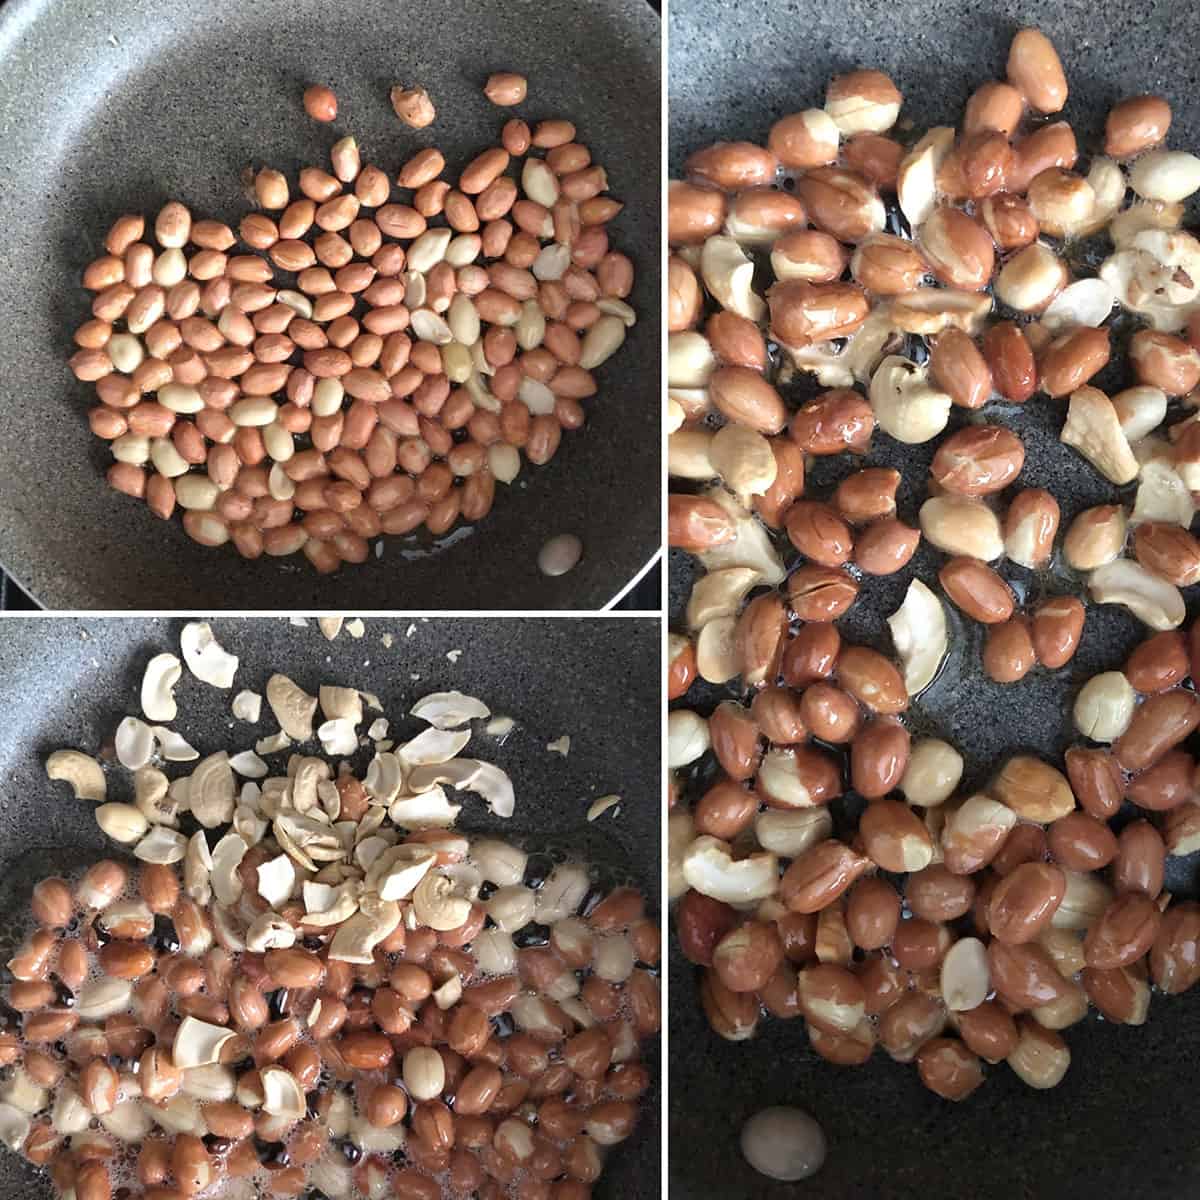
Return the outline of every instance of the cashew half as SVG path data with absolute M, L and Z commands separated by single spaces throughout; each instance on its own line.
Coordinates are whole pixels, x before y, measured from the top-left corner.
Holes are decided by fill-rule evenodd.
M 869 394 L 872 409 L 879 427 L 886 433 L 906 444 L 920 444 L 930 440 L 946 429 L 952 404 L 950 396 L 929 384 L 927 370 L 908 359 L 893 355 L 884 358 L 871 380 Z
M 896 651 L 904 668 L 904 682 L 910 697 L 915 696 L 934 680 L 946 655 L 948 642 L 945 613 L 939 598 L 921 581 L 915 578 L 910 584 L 900 607 L 887 619 Z
M 289 678 L 281 674 L 274 674 L 268 682 L 266 692 L 267 700 L 283 732 L 295 741 L 303 743 L 313 737 L 313 720 L 318 704 L 317 698 L 309 695 Z
M 1186 616 L 1184 601 L 1178 588 L 1148 571 L 1139 564 L 1129 559 L 1117 559 L 1093 572 L 1089 579 L 1089 591 L 1097 604 L 1120 604 L 1127 608 L 1150 628 L 1159 631 L 1177 628 Z
M 487 705 L 476 698 L 457 691 L 428 694 L 411 707 L 410 713 L 439 729 L 457 729 L 472 720 L 489 718 L 491 713 Z
M 765 301 L 753 291 L 754 264 L 734 238 L 720 235 L 707 238 L 701 251 L 701 272 L 707 290 L 725 309 L 755 322 L 762 320 L 767 311 Z
M 182 674 L 182 664 L 174 654 L 162 653 L 151 658 L 145 669 L 141 686 L 141 706 L 146 717 L 153 722 L 169 722 L 174 720 L 178 712 L 173 691 Z
M 732 849 L 728 843 L 706 835 L 694 840 L 682 857 L 682 874 L 689 887 L 705 895 L 726 903 L 741 904 L 763 899 L 775 893 L 779 884 L 778 858 L 772 852 L 757 853 L 734 861 Z
M 938 195 L 936 181 L 938 170 L 954 145 L 955 129 L 948 127 L 933 127 L 922 137 L 900 163 L 896 183 L 897 196 L 902 212 L 914 229 L 926 221 L 934 209 Z
M 1106 395 L 1097 388 L 1085 386 L 1071 393 L 1067 419 L 1060 436 L 1061 442 L 1076 449 L 1111 482 L 1122 485 L 1138 477 L 1139 466 L 1123 430 L 1113 404 Z
M 65 781 L 70 785 L 76 799 L 84 799 L 100 803 L 106 800 L 106 782 L 103 770 L 96 760 L 78 750 L 60 750 L 52 753 L 46 760 L 45 771 L 48 778 L 55 781 Z
M 207 622 L 190 622 L 184 626 L 180 638 L 181 650 L 185 663 L 193 675 L 212 686 L 224 689 L 231 688 L 238 665 L 238 658 L 224 650 L 217 642 Z

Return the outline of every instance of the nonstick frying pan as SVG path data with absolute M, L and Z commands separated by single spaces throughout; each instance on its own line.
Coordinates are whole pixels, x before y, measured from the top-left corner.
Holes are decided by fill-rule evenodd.
M 257 0 L 252 4 L 150 0 L 98 6 L 86 0 L 10 0 L 0 8 L 0 125 L 6 138 L 0 192 L 0 287 L 4 295 L 6 365 L 0 390 L 0 561 L 45 608 L 141 610 L 438 609 L 597 609 L 618 595 L 654 555 L 659 544 L 659 308 L 660 46 L 658 18 L 644 0 L 487 0 L 384 0 L 331 4 L 310 0 Z M 89 303 L 77 280 L 116 214 L 155 211 L 169 197 L 235 225 L 248 207 L 239 178 L 245 166 L 269 163 L 291 175 L 302 164 L 325 165 L 334 140 L 353 132 L 365 155 L 392 172 L 417 148 L 437 144 L 454 170 L 494 141 L 509 112 L 492 107 L 480 90 L 490 70 L 521 70 L 531 81 L 524 117 L 571 117 L 626 208 L 612 226 L 613 242 L 633 257 L 640 277 L 631 300 L 641 317 L 620 353 L 600 371 L 585 430 L 567 438 L 547 468 L 526 469 L 477 528 L 455 530 L 438 544 L 387 538 L 382 559 L 320 579 L 301 557 L 245 563 L 230 548 L 207 550 L 104 485 L 109 453 L 86 428 L 94 388 L 75 382 L 63 363 Z M 438 120 L 425 131 L 409 131 L 392 113 L 387 90 L 399 81 L 425 83 L 438 105 Z M 537 571 L 537 552 L 546 539 L 564 531 L 582 538 L 585 558 L 569 575 L 551 580 Z M 332 84 L 340 98 L 340 115 L 332 126 L 317 125 L 301 110 L 300 93 L 313 80 Z
M 506 821 L 490 817 L 478 797 L 466 796 L 459 827 L 512 837 L 528 847 L 565 852 L 599 867 L 604 878 L 640 887 L 657 913 L 660 833 L 659 713 L 659 625 L 640 619 L 369 620 L 361 641 L 342 634 L 330 644 L 314 624 L 299 629 L 280 618 L 220 619 L 212 623 L 217 639 L 241 659 L 235 685 L 263 692 L 268 675 L 281 670 L 313 694 L 322 682 L 373 690 L 383 703 L 394 737 L 412 736 L 425 725 L 405 715 L 415 700 L 432 691 L 454 687 L 484 699 L 495 714 L 512 716 L 517 728 L 501 742 L 478 731 L 467 749 L 510 772 L 517 797 L 514 816 Z M 42 766 L 47 754 L 63 746 L 99 751 L 124 715 L 137 714 L 141 673 L 151 654 L 178 650 L 179 620 L 24 618 L 12 617 L 0 628 L 0 692 L 6 712 L 0 763 L 0 962 L 10 958 L 9 942 L 19 937 L 31 887 L 39 877 L 80 867 L 114 851 L 95 825 L 91 804 L 73 800 L 65 785 L 47 783 Z M 180 716 L 173 724 L 203 755 L 237 742 L 240 749 L 276 727 L 266 705 L 260 726 L 234 725 L 228 709 L 233 694 L 204 685 L 186 673 L 176 692 Z M 659 1124 L 656 1084 L 632 1139 L 614 1151 L 596 1197 L 650 1200 L 659 1196 Z M 0 1192 L 17 1200 L 49 1196 L 49 1186 L 14 1155 L 0 1149 Z M 590 800 L 612 792 L 623 796 L 619 816 L 584 819 Z M 567 757 L 546 750 L 563 733 L 572 736 Z M 119 767 L 109 780 L 110 798 L 129 781 Z M 651 1046 L 646 1060 L 657 1076 L 657 1049 Z M 384 632 L 395 637 L 390 649 L 381 642 Z
M 992 1068 L 984 1086 L 962 1105 L 941 1101 L 920 1084 L 914 1067 L 895 1064 L 880 1051 L 861 1069 L 833 1067 L 811 1053 L 799 1022 L 765 1021 L 756 1040 L 732 1045 L 713 1035 L 698 1008 L 693 970 L 675 950 L 671 965 L 670 1188 L 673 1197 L 770 1200 L 809 1195 L 827 1200 L 957 1196 L 979 1198 L 1193 1195 L 1200 1189 L 1200 1148 L 1175 1115 L 1194 1093 L 1200 999 L 1156 997 L 1142 1028 L 1117 1027 L 1092 1017 L 1064 1033 L 1074 1060 L 1062 1085 L 1047 1093 L 1031 1091 L 1006 1067 Z M 828 77 L 859 65 L 887 70 L 905 93 L 902 113 L 920 128 L 958 122 L 966 96 L 984 79 L 1001 78 L 1011 36 L 1020 25 L 1037 25 L 1050 36 L 1063 58 L 1072 92 L 1065 112 L 1084 147 L 1096 147 L 1109 106 L 1122 96 L 1144 91 L 1167 95 L 1174 109 L 1171 146 L 1194 149 L 1200 136 L 1194 44 L 1180 6 L 1168 3 L 1082 4 L 875 3 L 870 0 L 741 6 L 722 0 L 679 0 L 670 15 L 670 158 L 676 178 L 689 151 L 716 140 L 744 138 L 763 144 L 772 123 L 786 113 L 821 104 Z M 1083 642 L 1073 664 L 1059 673 L 1036 672 L 1009 688 L 981 677 L 978 626 L 954 620 L 948 665 L 909 713 L 913 733 L 936 733 L 960 747 L 968 762 L 963 788 L 981 785 L 1004 758 L 1022 748 L 1055 759 L 1073 739 L 1069 706 L 1080 684 L 1097 671 L 1118 668 L 1146 631 L 1122 610 L 1089 606 Z M 1081 508 L 1114 501 L 1116 490 L 1057 440 L 1065 409 L 1041 396 L 1023 410 L 992 408 L 985 415 L 1009 424 L 1026 441 L 1027 459 L 1018 486 L 1049 488 L 1063 507 L 1063 529 Z M 738 1153 L 739 1128 L 752 1113 L 771 1104 L 797 1104 L 813 1113 L 827 1132 L 830 1152 L 822 1172 L 803 1184 L 779 1185 L 753 1173 Z M 846 638 L 893 652 L 884 618 L 897 608 L 914 573 L 935 588 L 941 556 L 924 546 L 908 569 L 892 579 L 869 580 L 841 627 Z M 914 525 L 934 444 L 906 448 L 877 433 L 867 462 L 901 470 L 900 516 Z M 1004 572 L 1029 597 L 1079 590 L 1079 581 L 1058 571 L 1039 578 L 1017 568 Z M 671 570 L 672 614 L 679 629 L 693 574 L 690 559 L 676 553 Z M 853 465 L 843 459 L 814 463 L 810 493 L 822 497 Z M 1170 859 L 1169 891 L 1195 898 L 1198 863 Z M 1109 393 L 1130 382 L 1119 367 L 1098 381 Z M 710 688 L 697 706 L 707 711 L 720 696 Z M 1197 614 L 1196 589 L 1189 589 L 1189 621 Z M 812 390 L 799 387 L 788 398 L 798 405 Z

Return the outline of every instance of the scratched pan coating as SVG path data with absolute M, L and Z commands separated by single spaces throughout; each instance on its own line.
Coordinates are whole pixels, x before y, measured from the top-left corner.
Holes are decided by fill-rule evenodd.
M 1200 1062 L 1200 997 L 1155 998 L 1145 1027 L 1115 1027 L 1093 1017 L 1065 1033 L 1074 1060 L 1062 1085 L 1045 1093 L 1028 1090 L 1007 1067 L 990 1068 L 984 1087 L 962 1105 L 941 1101 L 921 1085 L 914 1067 L 895 1064 L 879 1050 L 862 1069 L 832 1067 L 809 1051 L 801 1023 L 765 1020 L 755 1041 L 731 1045 L 712 1034 L 697 1006 L 693 970 L 671 946 L 670 1190 L 680 1200 L 772 1200 L 965 1196 L 974 1200 L 1195 1194 L 1200 1188 L 1200 1142 L 1180 1139 L 1177 1114 L 1189 1103 Z M 906 97 L 901 114 L 921 127 L 959 122 L 965 97 L 986 78 L 1001 78 L 1011 35 L 1021 25 L 1036 24 L 1048 33 L 1062 56 L 1072 92 L 1065 113 L 1079 134 L 1081 149 L 1095 147 L 1111 103 L 1141 90 L 1167 95 L 1174 109 L 1170 145 L 1193 150 L 1200 144 L 1200 104 L 1194 37 L 1185 34 L 1187 7 L 1169 2 L 1032 4 L 1012 2 L 823 0 L 743 6 L 727 0 L 677 0 L 671 11 L 669 108 L 671 176 L 678 177 L 688 152 L 715 140 L 745 138 L 762 144 L 773 122 L 786 113 L 822 103 L 825 81 L 859 64 L 889 71 Z M 913 708 L 914 730 L 938 733 L 963 749 L 968 762 L 964 788 L 983 783 L 1006 754 L 1023 747 L 1054 757 L 1072 740 L 1068 704 L 1081 683 L 1097 671 L 1118 668 L 1146 631 L 1123 611 L 1090 607 L 1081 648 L 1071 667 L 1055 674 L 1038 672 L 1011 688 L 980 677 L 978 631 L 947 607 L 953 625 L 951 657 L 942 676 Z M 1019 486 L 1050 488 L 1063 506 L 1063 529 L 1081 508 L 1112 501 L 1115 491 L 1083 460 L 1057 443 L 1063 408 L 1041 397 L 1022 410 L 991 409 L 988 416 L 1010 424 L 1026 442 L 1027 458 Z M 777 1185 L 751 1172 L 736 1149 L 743 1120 L 763 1106 L 788 1103 L 808 1108 L 822 1124 L 831 1142 L 826 1167 L 806 1184 Z M 934 587 L 942 556 L 924 545 L 909 569 L 892 579 L 869 580 L 842 626 L 847 637 L 892 652 L 884 618 L 895 610 L 914 574 Z M 868 462 L 901 470 L 900 516 L 914 525 L 935 443 L 906 448 L 877 433 Z M 694 572 L 687 555 L 671 555 L 671 613 L 678 629 Z M 1199 866 L 1194 860 L 1170 860 L 1169 890 L 1195 897 Z M 819 497 L 853 467 L 843 458 L 820 461 L 812 476 Z M 1040 579 L 1024 576 L 1031 595 L 1078 587 L 1070 578 Z M 1110 392 L 1125 384 L 1118 369 L 1099 381 Z M 705 688 L 700 708 L 716 704 L 717 690 Z M 1189 620 L 1197 614 L 1197 598 L 1190 588 Z
M 244 686 L 263 693 L 268 675 L 280 670 L 314 695 L 321 682 L 353 686 L 377 693 L 396 737 L 410 737 L 426 725 L 405 715 L 414 701 L 431 691 L 456 688 L 485 700 L 495 714 L 513 717 L 518 726 L 502 744 L 478 730 L 466 750 L 505 768 L 513 778 L 517 805 L 511 820 L 492 819 L 477 796 L 465 795 L 459 827 L 513 837 L 530 848 L 567 852 L 600 868 L 604 879 L 629 881 L 651 898 L 658 896 L 660 834 L 659 701 L 659 627 L 657 621 L 608 619 L 447 620 L 420 622 L 408 638 L 409 619 L 368 620 L 361 641 L 342 634 L 329 644 L 314 625 L 299 629 L 278 618 L 214 619 L 217 640 L 241 659 L 233 691 L 218 691 L 185 674 L 176 692 L 180 717 L 172 724 L 204 754 L 233 745 L 242 750 L 277 727 L 266 704 L 258 726 L 231 722 L 229 700 Z M 122 715 L 137 714 L 141 672 L 152 653 L 178 650 L 179 620 L 11 618 L 0 627 L 0 693 L 6 716 L 0 739 L 0 925 L 6 929 L 0 961 L 9 959 L 14 915 L 25 913 L 32 884 L 45 874 L 77 868 L 116 849 L 97 830 L 90 803 L 73 800 L 66 785 L 47 782 L 41 763 L 53 749 L 76 746 L 95 751 L 110 737 Z M 615 1149 L 595 1195 L 602 1200 L 658 1200 L 660 1151 L 657 1083 L 631 1140 Z M 0 1194 L 15 1200 L 44 1200 L 52 1190 L 26 1163 L 0 1147 Z M 623 797 L 619 816 L 585 821 L 589 800 L 613 792 Z M 109 798 L 120 798 L 129 776 L 118 768 L 109 776 Z M 565 733 L 573 738 L 566 758 L 545 748 Z M 647 1049 L 646 1063 L 657 1064 L 657 1043 Z M 385 631 L 395 636 L 390 650 L 381 643 Z M 445 655 L 462 650 L 453 664 Z
M 0 381 L 0 562 L 42 606 L 58 610 L 597 609 L 618 595 L 659 547 L 659 280 L 660 44 L 658 18 L 645 0 L 476 0 L 356 0 L 334 4 L 310 0 L 215 1 L 125 0 L 115 6 L 83 0 L 9 0 L 0 7 L 0 216 L 5 365 Z M 243 167 L 268 163 L 292 175 L 302 163 L 325 165 L 334 140 L 353 132 L 369 159 L 393 171 L 418 148 L 436 143 L 454 171 L 495 140 L 511 111 L 493 107 L 480 92 L 486 75 L 496 69 L 519 70 L 531 81 L 522 117 L 570 117 L 627 207 L 612 224 L 613 243 L 634 258 L 639 278 L 631 299 L 641 318 L 617 356 L 600 370 L 585 429 L 566 437 L 549 466 L 525 469 L 477 528 L 458 528 L 437 547 L 412 538 L 385 538 L 382 559 L 320 578 L 301 556 L 244 562 L 231 547 L 209 550 L 104 483 L 110 452 L 89 433 L 85 414 L 95 402 L 93 385 L 77 383 L 65 366 L 72 331 L 88 316 L 88 298 L 76 282 L 117 214 L 155 211 L 169 197 L 235 226 L 248 207 L 239 182 Z M 386 95 L 397 81 L 425 83 L 436 101 L 439 117 L 428 130 L 411 131 L 394 116 Z M 547 538 L 565 531 L 583 539 L 584 561 L 567 576 L 551 580 L 537 571 L 537 552 Z M 314 79 L 333 85 L 341 101 L 337 122 L 319 126 L 301 110 L 301 92 Z

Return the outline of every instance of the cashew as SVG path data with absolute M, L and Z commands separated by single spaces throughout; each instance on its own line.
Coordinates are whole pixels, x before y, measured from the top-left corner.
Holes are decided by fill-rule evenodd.
M 48 778 L 55 781 L 65 781 L 70 785 L 76 799 L 84 799 L 102 803 L 106 798 L 106 780 L 100 764 L 94 759 L 78 750 L 60 750 L 52 753 L 46 760 L 45 771 Z
M 188 790 L 188 806 L 199 823 L 209 829 L 228 823 L 232 818 L 235 803 L 236 787 L 227 751 L 220 751 L 200 761 L 192 772 Z
M 213 864 L 206 838 L 202 831 L 197 831 L 187 842 L 184 858 L 183 876 L 185 893 L 195 902 L 200 905 L 207 905 L 212 895 L 210 878 Z
M 199 758 L 199 753 L 178 733 L 161 725 L 155 725 L 150 729 L 158 744 L 161 757 L 170 762 L 178 762 L 193 761 Z
M 146 765 L 150 760 L 154 751 L 154 736 L 149 726 L 137 718 L 127 716 L 119 723 L 114 740 L 115 750 L 118 761 L 129 770 L 134 771 Z
M 363 718 L 363 707 L 361 694 L 355 689 L 321 684 L 319 691 L 319 702 L 321 710 L 327 719 L 349 718 L 355 724 L 360 723 Z
M 260 1076 L 264 1093 L 263 1111 L 271 1115 L 298 1120 L 306 1115 L 306 1103 L 304 1091 L 292 1073 L 278 1066 L 271 1065 L 261 1069 Z
M 1150 628 L 1159 631 L 1174 629 L 1182 623 L 1186 614 L 1183 599 L 1178 587 L 1152 574 L 1139 564 L 1129 559 L 1118 559 L 1092 572 L 1089 581 L 1089 590 L 1095 602 L 1101 604 L 1120 604 L 1127 608 Z
M 1169 332 L 1178 331 L 1185 325 L 1191 312 L 1200 307 L 1200 243 L 1193 235 L 1174 229 L 1151 228 L 1139 231 L 1129 239 L 1127 246 L 1105 260 L 1099 269 L 1099 276 L 1109 283 L 1123 306 L 1144 315 L 1153 328 Z
M 675 709 L 668 714 L 668 768 L 675 769 L 683 767 L 698 759 L 709 749 L 710 739 L 707 720 L 693 711 L 686 709 Z
M 440 729 L 457 729 L 472 720 L 489 718 L 491 713 L 487 705 L 476 698 L 457 691 L 428 694 L 411 707 L 410 714 Z
M 902 663 L 905 686 L 910 697 L 915 696 L 934 681 L 946 654 L 948 641 L 944 609 L 938 597 L 921 580 L 915 579 L 910 582 L 901 606 L 887 620 L 895 649 Z
M 280 674 L 275 674 L 269 679 L 266 690 L 267 701 L 283 732 L 295 741 L 304 742 L 313 738 L 312 725 L 318 702 L 317 698 L 309 695 L 289 678 Z
M 235 1031 L 185 1015 L 177 1030 L 172 1047 L 172 1060 L 175 1066 L 181 1069 L 195 1068 L 219 1062 L 221 1048 L 236 1035 Z
M 239 662 L 238 657 L 225 651 L 216 641 L 210 626 L 205 622 L 190 622 L 182 629 L 180 641 L 184 661 L 193 675 L 212 686 L 223 689 L 231 688 Z
M 779 584 L 785 578 L 785 570 L 779 553 L 763 525 L 739 503 L 734 496 L 722 487 L 715 487 L 705 495 L 725 509 L 736 523 L 736 535 L 733 540 L 696 556 L 708 572 L 729 567 L 747 567 L 757 570 L 762 583 L 772 586 Z
M 402 764 L 406 766 L 417 766 L 446 763 L 455 757 L 470 741 L 471 730 L 440 730 L 435 727 L 425 730 L 399 748 L 396 752 Z
M 973 336 L 982 332 L 984 323 L 992 308 L 992 300 L 986 293 L 970 292 L 949 288 L 921 287 L 902 295 L 893 297 L 890 310 L 892 326 L 905 332 L 924 335 L 936 334 L 947 328 L 957 328 Z
M 788 811 L 766 809 L 757 815 L 754 826 L 756 840 L 764 850 L 789 858 L 796 857 L 811 846 L 832 836 L 833 830 L 832 816 L 826 806 Z
M 441 873 L 426 873 L 412 892 L 412 902 L 417 921 L 422 925 L 441 932 L 459 928 L 470 918 L 472 905 L 470 901 L 456 893 L 454 882 Z
M 513 815 L 515 800 L 511 779 L 505 772 L 492 764 L 470 759 L 457 759 L 447 763 L 417 767 L 409 778 L 409 786 L 415 792 L 427 791 L 441 783 L 449 783 L 457 790 L 471 790 L 483 798 L 494 815 L 507 818 Z
M 146 666 L 141 686 L 141 706 L 146 717 L 153 721 L 173 721 L 178 713 L 173 691 L 182 674 L 182 664 L 175 655 L 163 653 L 153 657 Z
M 1186 529 L 1190 528 L 1196 512 L 1191 489 L 1178 472 L 1167 462 L 1151 461 L 1142 465 L 1137 493 L 1130 521 L 1134 525 L 1147 521 L 1165 521 L 1178 524 Z
M 754 264 L 734 238 L 718 235 L 707 239 L 702 247 L 700 268 L 706 289 L 723 308 L 755 322 L 762 320 L 766 314 L 766 303 L 753 290 Z
M 735 643 L 736 617 L 726 616 L 709 622 L 701 629 L 696 641 L 697 669 L 702 679 L 715 684 L 727 683 L 740 672 L 740 660 Z
M 132 852 L 135 858 L 145 862 L 161 865 L 168 865 L 183 860 L 188 842 L 181 833 L 164 825 L 154 825 L 146 835 L 137 843 Z
M 332 756 L 350 756 L 358 749 L 358 739 L 354 722 L 347 718 L 337 718 L 323 722 L 317 729 L 317 737 L 325 754 Z
M 256 870 L 258 894 L 273 908 L 280 908 L 291 897 L 297 876 L 293 863 L 288 856 L 282 854 L 258 865 Z
M 383 900 L 406 900 L 437 861 L 437 853 L 428 846 L 410 844 L 397 846 L 384 851 L 375 861 L 367 872 L 364 882 L 368 890 L 376 891 Z
M 952 404 L 950 396 L 937 390 L 929 383 L 926 369 L 903 357 L 892 355 L 883 360 L 871 380 L 869 394 L 872 409 L 880 429 L 904 443 L 915 444 L 927 442 L 946 429 Z
M 676 899 L 688 890 L 688 883 L 683 873 L 683 859 L 695 836 L 693 820 L 690 811 L 678 807 L 668 813 L 667 824 L 667 892 L 669 900 Z
M 1118 250 L 1129 248 L 1137 234 L 1149 229 L 1172 230 L 1179 229 L 1185 211 L 1182 204 L 1164 204 L 1157 202 L 1139 202 L 1131 205 L 1112 219 L 1107 230 L 1109 238 Z
M 749 591 L 756 586 L 760 578 L 758 571 L 748 567 L 730 567 L 722 569 L 710 571 L 699 579 L 694 586 L 687 604 L 686 617 L 689 627 L 694 630 L 702 628 L 714 620 L 736 614 Z
M 774 482 L 777 474 L 777 463 L 769 441 L 761 434 L 743 425 L 726 424 L 712 437 L 710 449 L 710 462 L 730 490 L 741 496 L 764 494 Z
M 1060 436 L 1061 442 L 1076 449 L 1113 483 L 1126 484 L 1137 477 L 1139 468 L 1112 403 L 1106 395 L 1096 388 L 1084 386 L 1071 394 L 1067 419 Z
M 243 891 L 243 883 L 238 869 L 249 847 L 237 833 L 228 833 L 218 841 L 212 852 L 211 886 L 217 900 L 221 905 L 232 906 L 240 899 Z
M 404 771 L 400 760 L 394 752 L 379 752 L 369 764 L 363 785 L 369 796 L 385 805 L 389 804 L 397 796 L 404 781 Z
M 0 1103 L 0 1142 L 13 1152 L 19 1153 L 23 1148 L 31 1127 L 30 1117 L 9 1103 Z
M 900 163 L 896 184 L 897 196 L 902 211 L 913 229 L 925 222 L 935 207 L 938 193 L 936 182 L 938 170 L 954 145 L 955 129 L 948 127 L 933 127 L 922 137 Z
M 891 305 L 887 301 L 875 304 L 866 319 L 839 349 L 834 341 L 815 342 L 805 347 L 784 347 L 794 367 L 814 375 L 824 387 L 852 387 L 856 383 L 867 383 L 880 363 L 889 344 L 899 338 L 891 318 Z
M 236 754 L 228 759 L 230 768 L 238 775 L 246 779 L 259 779 L 267 776 L 269 769 L 266 763 L 252 750 L 248 750 Z
M 134 773 L 135 803 L 139 811 L 149 823 L 175 825 L 177 821 L 178 804 L 169 796 L 169 783 L 165 773 L 148 765 Z
M 412 830 L 450 826 L 454 824 L 463 806 L 451 804 L 442 788 L 438 787 L 412 797 L 399 797 L 391 803 L 388 809 L 389 818 L 395 825 Z
M 692 842 L 682 859 L 682 873 L 689 887 L 705 895 L 726 903 L 741 904 L 763 899 L 773 894 L 779 886 L 778 860 L 775 854 L 767 852 L 753 854 L 735 861 L 729 844 L 710 836 L 702 836 Z
M 1089 236 L 1102 230 L 1117 213 L 1125 198 L 1126 188 L 1125 176 L 1116 162 L 1106 157 L 1100 157 L 1093 160 L 1086 179 L 1094 198 L 1091 213 L 1076 231 L 1078 236 Z

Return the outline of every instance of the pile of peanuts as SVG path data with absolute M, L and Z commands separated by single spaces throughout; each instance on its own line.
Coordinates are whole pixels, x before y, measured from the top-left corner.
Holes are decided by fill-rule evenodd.
M 1070 1065 L 1062 1031 L 1095 1008 L 1113 1022 L 1145 1021 L 1152 987 L 1173 995 L 1200 981 L 1200 906 L 1163 891 L 1165 857 L 1200 851 L 1196 761 L 1181 745 L 1200 723 L 1200 623 L 1186 636 L 1183 589 L 1200 581 L 1200 542 L 1189 532 L 1200 491 L 1200 332 L 1200 242 L 1181 228 L 1184 201 L 1200 188 L 1200 158 L 1161 148 L 1172 117 L 1166 100 L 1145 95 L 1120 102 L 1109 115 L 1104 150 L 1080 176 L 1071 125 L 1042 119 L 1063 109 L 1069 89 L 1055 47 L 1028 28 L 1013 38 L 1005 82 L 985 82 L 968 100 L 962 126 L 892 138 L 903 97 L 886 74 L 858 69 L 829 83 L 825 105 L 782 118 L 765 146 L 722 142 L 694 153 L 669 191 L 668 399 L 669 541 L 703 566 L 668 652 L 669 740 L 669 886 L 682 953 L 701 969 L 700 997 L 713 1030 L 730 1041 L 751 1038 L 763 1014 L 804 1020 L 813 1050 L 835 1064 L 860 1065 L 880 1046 L 943 1098 L 963 1100 L 1002 1059 L 1031 1087 L 1054 1087 Z M 1152 631 L 1123 668 L 1087 681 L 1074 702 L 1081 742 L 1065 751 L 1065 771 L 1029 754 L 1012 754 L 982 791 L 962 794 L 963 754 L 938 737 L 910 735 L 904 715 L 941 668 L 950 640 L 942 596 L 986 631 L 981 667 L 993 681 L 1016 686 L 1033 668 L 1062 669 L 1077 652 L 1090 602 L 1121 605 Z M 1114 486 L 1114 503 L 1079 512 L 1059 541 L 1060 508 L 1051 491 L 1018 487 L 1026 450 L 1005 417 L 1039 394 L 1067 405 L 1060 438 Z M 835 625 L 876 577 L 905 569 L 923 538 L 944 556 L 933 588 L 915 577 L 889 623 L 897 659 L 845 641 Z M 943 436 L 957 411 L 958 426 L 938 443 L 914 525 L 897 515 L 900 472 L 868 462 L 875 436 L 914 446 Z M 1132 386 L 1111 397 L 1089 383 L 1109 363 L 1112 323 L 1127 327 Z M 822 496 L 805 492 L 813 457 L 841 455 L 862 464 Z M 1075 242 L 1105 236 L 1113 245 L 1096 272 L 1076 279 Z M 707 718 L 684 700 L 695 682 L 731 687 Z M 1072 577 L 1082 594 L 1053 595 Z M 1021 612 L 1017 594 L 1044 596 Z M 1132 505 L 1115 490 L 1137 482 Z
M 396 176 L 405 201 L 394 203 L 389 173 L 363 160 L 354 137 L 343 137 L 331 148 L 332 171 L 305 166 L 295 186 L 280 172 L 264 166 L 251 181 L 259 209 L 243 217 L 237 234 L 220 221 L 196 219 L 181 202 L 167 203 L 148 228 L 141 214 L 120 216 L 104 239 L 105 252 L 82 273 L 93 315 L 75 333 L 70 367 L 78 379 L 94 382 L 100 403 L 89 412 L 90 429 L 113 449 L 108 483 L 167 520 L 178 506 L 187 535 L 206 547 L 231 542 L 244 558 L 302 552 L 321 574 L 368 559 L 370 540 L 381 534 L 445 533 L 459 520 L 478 522 L 491 510 L 496 480 L 510 485 L 521 470 L 521 452 L 535 466 L 550 461 L 565 430 L 581 428 L 598 385 L 592 373 L 619 348 L 636 316 L 626 300 L 633 286 L 633 263 L 610 246 L 607 225 L 623 207 L 606 193 L 607 177 L 566 119 L 527 123 L 515 117 L 505 124 L 500 141 L 467 164 L 453 185 L 442 152 L 430 146 L 412 155 Z M 424 89 L 393 89 L 393 105 L 408 124 L 421 127 L 434 118 Z M 308 89 L 305 106 L 320 120 L 333 120 L 337 100 L 328 89 Z M 522 77 L 503 75 L 505 89 L 487 88 L 494 103 L 507 105 L 526 95 Z M 520 161 L 519 182 L 505 172 Z

